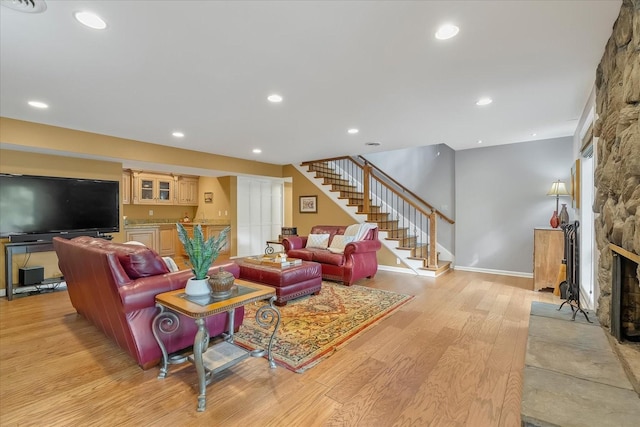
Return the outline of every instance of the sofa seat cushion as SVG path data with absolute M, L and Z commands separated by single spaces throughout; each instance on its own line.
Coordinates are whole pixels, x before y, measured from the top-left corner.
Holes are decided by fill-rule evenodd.
M 289 250 L 286 255 L 290 258 L 294 258 L 301 259 L 304 261 L 313 261 L 313 256 L 314 252 L 313 249 L 310 249 L 305 248 L 301 249 L 295 249 Z
M 345 258 L 344 254 L 340 253 L 333 253 L 327 250 L 323 250 L 319 251 L 314 251 L 313 256 L 313 261 L 324 264 L 329 264 L 338 266 L 342 266 L 345 262 Z

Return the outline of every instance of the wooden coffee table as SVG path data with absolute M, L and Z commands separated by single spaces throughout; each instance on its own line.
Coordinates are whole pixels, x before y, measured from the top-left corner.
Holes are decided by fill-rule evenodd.
M 235 320 L 235 308 L 261 300 L 269 300 L 256 312 L 256 322 L 266 328 L 275 325 L 267 350 L 270 369 L 276 366 L 270 351 L 280 322 L 280 313 L 273 304 L 276 299 L 276 294 L 274 288 L 236 279 L 232 293 L 229 297 L 217 300 L 208 296 L 196 298 L 187 296 L 182 289 L 156 295 L 156 305 L 160 310 L 152 322 L 152 332 L 162 351 L 162 362 L 158 378 L 165 378 L 168 373 L 168 365 L 189 361 L 195 364 L 198 380 L 199 390 L 197 411 L 206 410 L 206 386 L 212 382 L 214 374 L 234 365 L 250 356 L 261 357 L 266 353 L 264 349 L 249 351 L 234 344 L 233 335 Z M 175 328 L 165 328 L 166 325 L 172 326 L 180 322 L 176 312 L 194 319 L 198 329 L 194 339 L 193 354 L 186 356 L 172 357 L 168 355 L 159 333 L 171 333 Z M 205 325 L 205 318 L 227 311 L 229 329 L 227 334 L 223 334 L 223 339 L 209 347 L 209 333 Z

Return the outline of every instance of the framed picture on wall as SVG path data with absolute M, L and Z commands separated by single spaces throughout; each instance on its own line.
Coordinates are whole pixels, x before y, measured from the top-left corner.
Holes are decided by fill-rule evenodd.
M 299 213 L 317 213 L 317 196 L 313 196 L 300 196 L 299 199 L 300 204 L 299 205 Z
M 207 203 L 213 203 L 213 192 L 205 192 L 204 195 L 204 202 Z

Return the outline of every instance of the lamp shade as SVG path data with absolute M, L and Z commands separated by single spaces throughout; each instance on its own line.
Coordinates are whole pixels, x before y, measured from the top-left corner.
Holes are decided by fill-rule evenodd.
M 549 196 L 568 196 L 569 194 L 566 188 L 565 183 L 559 180 L 552 184 L 551 188 L 547 194 Z

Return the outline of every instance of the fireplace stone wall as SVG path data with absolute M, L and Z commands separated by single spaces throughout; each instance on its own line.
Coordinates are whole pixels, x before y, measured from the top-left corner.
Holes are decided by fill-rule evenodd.
M 640 0 L 623 0 L 622 6 L 604 53 L 596 72 L 596 108 L 597 118 L 593 130 L 594 137 L 598 137 L 597 152 L 597 162 L 594 180 L 596 188 L 593 210 L 597 215 L 595 222 L 595 237 L 600 255 L 599 260 L 597 279 L 600 292 L 597 315 L 601 325 L 610 326 L 612 274 L 612 254 L 608 244 L 612 243 L 636 254 L 640 254 L 640 44 Z M 635 271 L 636 278 L 640 277 L 640 266 Z

